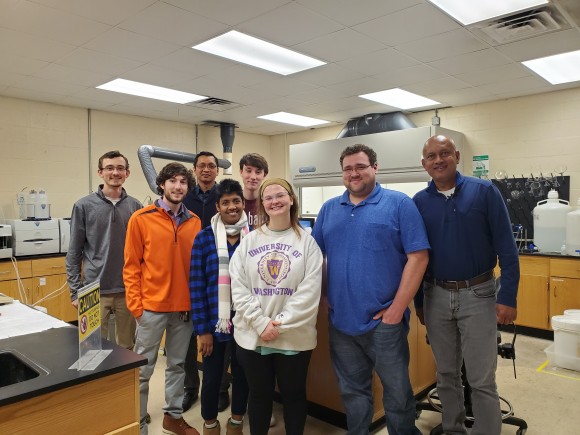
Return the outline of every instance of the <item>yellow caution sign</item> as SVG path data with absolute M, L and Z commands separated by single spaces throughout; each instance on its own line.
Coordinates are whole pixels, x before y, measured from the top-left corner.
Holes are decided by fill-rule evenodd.
M 78 319 L 79 341 L 82 342 L 101 326 L 100 299 L 100 287 L 98 283 L 95 283 L 78 295 Z

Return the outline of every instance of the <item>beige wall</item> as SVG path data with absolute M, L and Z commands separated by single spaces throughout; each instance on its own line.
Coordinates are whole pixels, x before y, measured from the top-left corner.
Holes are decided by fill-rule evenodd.
M 219 128 L 204 126 L 112 113 L 74 108 L 10 98 L 0 97 L 0 146 L 2 167 L 0 171 L 0 219 L 18 218 L 15 199 L 18 192 L 25 188 L 45 189 L 51 203 L 51 216 L 56 217 L 69 217 L 74 202 L 96 188 L 100 182 L 96 169 L 99 156 L 107 151 L 117 149 L 127 156 L 130 163 L 131 173 L 125 184 L 127 192 L 141 201 L 145 201 L 148 196 L 155 197 L 146 182 L 137 157 L 138 147 L 145 144 L 193 153 L 203 150 L 208 150 L 221 157 L 222 147 Z M 232 177 L 240 180 L 238 162 L 240 157 L 247 152 L 261 153 L 275 168 L 285 164 L 285 159 L 273 161 L 270 151 L 270 139 L 266 136 L 236 131 L 233 149 L 234 164 Z M 153 163 L 158 170 L 169 161 L 153 158 Z
M 575 205 L 580 195 L 580 88 L 566 90 L 493 102 L 439 110 L 438 114 L 441 119 L 441 126 L 464 133 L 466 140 L 463 157 L 467 174 L 471 176 L 472 160 L 473 155 L 489 154 L 490 158 L 490 172 L 492 176 L 500 169 L 515 177 L 553 173 L 561 165 L 567 165 L 566 175 L 571 175 L 571 201 Z M 273 144 L 289 144 L 308 142 L 335 138 L 340 130 L 337 126 L 308 131 L 275 136 L 271 138 Z M 434 110 L 409 115 L 410 119 L 418 126 L 430 126 Z
M 90 111 L 91 162 L 89 162 L 89 114 L 87 110 L 4 97 L 0 97 L 0 147 L 2 165 L 0 171 L 0 218 L 13 218 L 17 216 L 15 201 L 16 193 L 25 188 L 44 188 L 48 193 L 54 217 L 68 216 L 75 200 L 87 194 L 100 183 L 96 172 L 97 158 L 107 150 L 118 149 L 129 157 L 132 173 L 125 185 L 129 193 L 142 201 L 148 196 L 153 196 L 146 183 L 137 158 L 137 150 L 140 145 L 146 144 L 189 152 L 208 150 L 221 156 L 222 149 L 219 128 L 96 111 Z M 467 168 L 471 168 L 472 155 L 490 154 L 491 175 L 501 169 L 516 176 L 554 172 L 555 167 L 565 164 L 568 168 L 566 174 L 571 176 L 571 198 L 575 203 L 580 194 L 580 87 L 544 94 L 454 108 L 438 110 L 442 126 L 465 133 L 466 143 L 463 155 Z M 239 179 L 238 161 L 243 153 L 258 152 L 268 160 L 270 165 L 270 177 L 287 177 L 288 148 L 290 144 L 335 138 L 343 126 L 334 126 L 269 137 L 237 131 L 233 147 L 234 160 L 233 177 Z M 418 126 L 429 125 L 434 111 L 409 115 Z M 155 167 L 160 168 L 167 161 L 154 159 Z M 89 181 L 89 167 L 94 173 Z

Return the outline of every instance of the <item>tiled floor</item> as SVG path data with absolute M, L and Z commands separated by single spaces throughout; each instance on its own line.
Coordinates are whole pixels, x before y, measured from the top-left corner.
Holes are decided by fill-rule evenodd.
M 512 361 L 499 359 L 497 376 L 500 395 L 506 397 L 514 406 L 515 415 L 527 421 L 528 427 L 527 435 L 560 435 L 580 433 L 580 373 L 556 368 L 549 364 L 541 370 L 537 370 L 547 361 L 544 350 L 551 342 L 519 335 L 516 344 L 516 357 L 517 379 L 514 379 Z M 161 435 L 162 408 L 164 401 L 163 382 L 165 358 L 160 356 L 151 383 L 149 409 L 152 419 L 149 429 L 151 435 Z M 344 434 L 344 430 L 309 416 L 305 430 L 306 435 L 331 435 Z M 416 424 L 423 434 L 428 434 L 433 427 L 440 423 L 440 414 L 432 412 L 422 412 Z M 199 400 L 184 416 L 187 421 L 201 432 L 202 428 L 202 420 L 200 416 Z M 279 423 L 269 431 L 271 435 L 284 435 L 281 405 L 275 404 L 274 413 Z M 503 425 L 502 435 L 515 434 L 517 429 L 513 426 Z M 222 412 L 219 417 L 223 427 L 229 416 L 228 412 Z M 374 432 L 378 435 L 387 435 L 388 431 L 383 427 Z M 503 342 L 511 340 L 509 334 L 504 334 Z M 244 434 L 250 434 L 249 428 L 245 427 Z

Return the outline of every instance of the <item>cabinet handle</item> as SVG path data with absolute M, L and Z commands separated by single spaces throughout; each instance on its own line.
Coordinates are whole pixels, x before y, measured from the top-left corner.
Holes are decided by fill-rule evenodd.
M 5 275 L 10 273 L 10 271 L 0 271 L 0 275 Z
M 61 265 L 59 266 L 54 265 L 50 267 L 53 269 L 59 269 L 65 267 Z
M 554 298 L 558 297 L 557 296 L 557 287 L 555 284 L 553 288 L 554 292 L 553 291 L 554 295 Z

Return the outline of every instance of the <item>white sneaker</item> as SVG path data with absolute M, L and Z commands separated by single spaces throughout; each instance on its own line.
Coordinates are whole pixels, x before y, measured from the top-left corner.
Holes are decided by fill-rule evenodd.
M 274 415 L 272 414 L 270 421 L 270 422 L 269 426 L 272 427 L 276 425 L 277 423 L 277 421 Z

